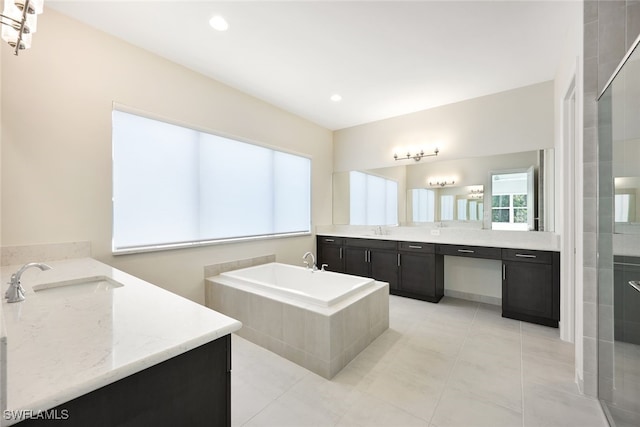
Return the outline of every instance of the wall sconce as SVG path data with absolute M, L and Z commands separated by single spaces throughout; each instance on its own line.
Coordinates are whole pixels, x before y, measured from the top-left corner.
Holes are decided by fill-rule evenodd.
M 455 180 L 449 180 L 451 181 L 437 179 L 439 180 L 433 181 L 429 180 L 429 185 L 432 186 L 438 186 L 442 187 L 455 184 Z
M 400 157 L 396 154 L 394 152 L 394 156 L 393 156 L 395 160 L 407 160 L 412 159 L 416 161 L 416 162 L 419 161 L 424 157 L 438 156 L 439 150 L 437 147 L 432 154 L 425 154 L 423 150 L 420 151 L 420 152 L 413 155 L 412 156 L 410 152 L 407 152 L 406 157 Z
M 2 26 L 1 38 L 5 41 L 14 49 L 14 55 L 18 55 L 18 51 L 31 48 L 32 34 L 36 32 L 37 26 L 37 16 L 43 12 L 43 0 L 5 0 L 3 12 L 0 15 L 0 23 Z

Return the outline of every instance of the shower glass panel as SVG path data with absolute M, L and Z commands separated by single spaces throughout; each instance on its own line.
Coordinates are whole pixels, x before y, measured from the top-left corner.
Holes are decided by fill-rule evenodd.
M 598 394 L 611 425 L 617 427 L 640 426 L 640 204 L 640 106 L 640 49 L 636 49 L 630 56 L 613 81 L 598 101 L 598 160 L 599 164 L 598 189 Z

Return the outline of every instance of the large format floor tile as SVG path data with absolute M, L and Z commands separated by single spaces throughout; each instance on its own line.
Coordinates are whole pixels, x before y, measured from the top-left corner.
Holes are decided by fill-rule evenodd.
M 386 331 L 331 380 L 327 380 L 237 336 L 233 335 L 232 376 L 232 426 L 349 426 L 498 427 L 606 427 L 606 421 L 597 401 L 580 395 L 574 382 L 573 345 L 559 341 L 558 330 L 503 318 L 499 307 L 446 297 L 438 304 L 390 296 L 390 328 Z

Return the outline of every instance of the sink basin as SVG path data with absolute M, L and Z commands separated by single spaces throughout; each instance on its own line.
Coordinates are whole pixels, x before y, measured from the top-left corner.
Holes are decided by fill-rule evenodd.
M 113 289 L 124 286 L 122 284 L 106 276 L 96 276 L 92 277 L 80 278 L 66 281 L 46 283 L 33 286 L 33 291 L 37 293 L 43 293 L 61 295 L 69 295 L 93 293 L 109 292 Z

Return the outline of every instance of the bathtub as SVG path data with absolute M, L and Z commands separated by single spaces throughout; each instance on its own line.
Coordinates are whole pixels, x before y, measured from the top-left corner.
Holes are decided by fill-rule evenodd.
M 250 286 L 254 286 L 258 289 L 303 302 L 314 304 L 325 307 L 329 307 L 373 285 L 375 281 L 373 279 L 325 271 L 314 271 L 307 268 L 278 263 L 270 263 L 222 273 L 221 276 L 243 281 Z
M 312 271 L 305 268 L 278 263 L 267 263 L 240 269 L 223 272 L 205 279 L 205 303 L 208 307 L 241 321 L 243 326 L 236 334 L 322 376 L 330 379 L 389 327 L 389 285 L 372 279 L 325 271 Z

